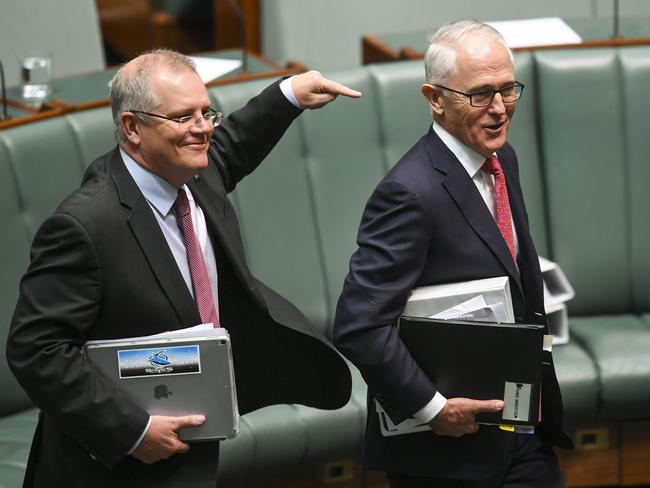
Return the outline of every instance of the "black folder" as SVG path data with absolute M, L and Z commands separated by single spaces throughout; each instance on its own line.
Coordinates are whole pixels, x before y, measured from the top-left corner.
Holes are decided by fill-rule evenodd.
M 503 399 L 507 404 L 501 412 L 477 414 L 477 421 L 486 424 L 500 424 L 534 426 L 538 423 L 539 410 L 544 327 L 540 325 L 453 321 L 438 320 L 429 318 L 402 316 L 399 321 L 399 335 L 417 363 L 437 387 L 440 393 L 447 398 L 462 397 L 484 400 L 489 399 Z

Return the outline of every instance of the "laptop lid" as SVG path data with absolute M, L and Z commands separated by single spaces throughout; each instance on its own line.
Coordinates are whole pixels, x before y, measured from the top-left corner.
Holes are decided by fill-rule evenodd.
M 101 341 L 87 343 L 85 348 L 87 356 L 95 368 L 152 415 L 181 416 L 195 414 L 204 414 L 207 420 L 201 426 L 185 428 L 179 431 L 179 437 L 185 441 L 196 441 L 232 438 L 238 434 L 239 422 L 230 340 L 226 330 L 212 335 L 161 340 Z

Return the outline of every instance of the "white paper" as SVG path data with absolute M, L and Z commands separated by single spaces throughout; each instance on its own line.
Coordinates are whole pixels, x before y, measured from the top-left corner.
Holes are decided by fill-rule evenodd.
M 568 25 L 561 18 L 556 17 L 542 18 L 506 21 L 486 22 L 502 34 L 510 48 L 565 44 L 578 44 L 582 42 L 582 38 Z
M 552 352 L 552 346 L 555 340 L 554 336 L 552 335 L 544 335 L 543 340 L 543 350 L 545 351 Z
M 382 434 L 385 437 L 397 435 L 401 435 L 431 430 L 428 424 L 424 423 L 424 424 L 411 417 L 398 424 L 394 424 L 379 403 L 375 401 L 376 410 L 379 417 L 380 426 Z
M 444 320 L 458 320 L 473 321 L 496 322 L 503 322 L 507 317 L 505 307 L 503 303 L 488 304 L 483 295 L 478 295 L 468 300 L 434 315 L 429 318 Z
M 488 305 L 498 305 L 493 309 L 499 322 L 514 323 L 515 319 L 510 292 L 509 279 L 505 276 L 455 283 L 426 286 L 413 289 L 406 304 L 403 314 L 419 317 L 431 317 L 450 308 L 477 296 L 482 295 Z
M 207 83 L 221 77 L 226 74 L 241 66 L 241 60 L 236 60 L 217 58 L 200 57 L 194 56 L 188 56 L 195 63 L 197 71 L 203 82 Z
M 141 336 L 115 339 L 95 340 L 87 341 L 85 345 L 90 345 L 113 344 L 129 342 L 152 342 L 174 339 L 217 336 L 227 334 L 226 330 L 222 328 L 214 328 L 213 324 L 201 324 L 186 328 L 164 332 L 147 336 Z

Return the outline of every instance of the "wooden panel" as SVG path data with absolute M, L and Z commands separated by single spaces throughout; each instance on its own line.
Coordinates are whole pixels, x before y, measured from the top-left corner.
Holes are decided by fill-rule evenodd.
M 580 427 L 571 433 L 576 445 L 575 451 L 556 450 L 562 471 L 569 487 L 590 487 L 619 486 L 620 480 L 619 427 L 614 424 Z
M 621 481 L 624 486 L 643 485 L 650 484 L 650 422 L 646 421 L 644 422 L 627 422 L 622 424 L 621 429 L 621 446 L 622 460 Z
M 373 484 L 366 484 L 366 474 L 362 470 L 360 463 L 357 459 L 346 459 L 338 461 L 331 462 L 309 470 L 294 472 L 289 475 L 279 476 L 269 476 L 258 479 L 250 479 L 233 482 L 219 482 L 219 488 L 366 488 L 388 488 L 387 484 L 373 481 Z
M 260 11 L 259 0 L 213 0 L 214 31 L 215 41 L 214 49 L 238 48 L 242 48 L 244 44 L 241 29 L 242 20 L 233 8 L 231 1 L 235 3 L 239 4 L 246 33 L 246 46 L 247 50 L 257 53 L 261 53 L 260 30 Z
M 400 59 L 399 53 L 385 43 L 381 41 L 376 37 L 372 35 L 364 35 L 362 38 L 362 61 L 363 65 L 380 62 L 395 61 Z
M 96 0 L 98 12 L 104 43 L 118 56 L 123 60 L 131 59 L 141 52 L 151 49 L 153 45 L 153 28 L 149 0 Z
M 364 482 L 364 487 L 369 488 L 389 488 L 389 485 L 386 479 L 384 474 L 379 472 L 367 472 L 365 478 Z

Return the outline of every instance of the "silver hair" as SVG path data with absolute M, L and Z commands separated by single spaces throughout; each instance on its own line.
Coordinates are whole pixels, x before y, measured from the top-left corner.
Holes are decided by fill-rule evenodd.
M 160 103 L 159 95 L 149 88 L 149 83 L 152 72 L 159 69 L 167 69 L 173 72 L 196 71 L 195 63 L 186 56 L 168 49 L 156 49 L 144 53 L 120 68 L 109 83 L 111 105 L 115 137 L 119 144 L 125 139 L 120 120 L 123 112 L 135 110 L 149 112 Z M 147 115 L 140 114 L 135 115 L 143 120 L 149 119 Z M 131 69 L 130 64 L 134 62 L 137 63 L 136 69 Z
M 504 46 L 509 54 L 511 62 L 515 65 L 512 52 L 501 34 L 488 24 L 475 20 L 463 20 L 442 25 L 429 39 L 429 44 L 424 57 L 426 82 L 430 84 L 446 84 L 448 79 L 456 69 L 456 60 L 457 48 L 470 34 L 475 35 L 482 39 L 499 43 Z

